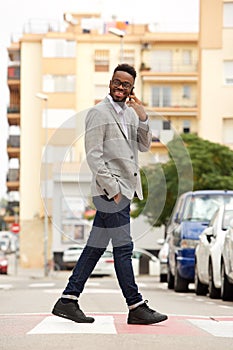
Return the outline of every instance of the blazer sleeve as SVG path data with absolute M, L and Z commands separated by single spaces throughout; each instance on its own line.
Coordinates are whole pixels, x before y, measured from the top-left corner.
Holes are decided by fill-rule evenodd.
M 139 151 L 143 152 L 147 152 L 150 148 L 152 140 L 152 134 L 149 125 L 149 123 L 144 123 L 139 121 L 137 132 L 137 139 L 138 147 Z
M 103 114 L 99 111 L 93 108 L 88 113 L 86 119 L 85 142 L 85 148 L 86 152 L 87 162 L 91 170 L 93 175 L 93 179 L 96 183 L 96 186 L 100 187 L 103 193 L 105 193 L 109 199 L 115 195 L 120 192 L 120 187 L 116 178 L 112 175 L 110 171 L 107 167 L 104 160 L 103 154 L 103 150 L 105 135 L 106 125 L 104 121 Z

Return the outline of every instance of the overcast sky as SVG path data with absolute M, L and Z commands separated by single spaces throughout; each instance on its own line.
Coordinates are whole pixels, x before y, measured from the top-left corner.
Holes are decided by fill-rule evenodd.
M 199 0 L 144 0 L 140 1 L 130 0 L 50 0 L 41 0 L 37 1 L 33 0 L 0 0 L 0 102 L 0 196 L 0 200 L 5 192 L 5 186 L 7 166 L 6 141 L 8 133 L 8 127 L 6 119 L 6 109 L 8 101 L 8 93 L 6 83 L 7 53 L 6 49 L 10 42 L 11 33 L 21 33 L 25 23 L 32 19 L 46 19 L 62 21 L 63 13 L 68 12 L 90 12 L 101 13 L 104 19 L 109 20 L 114 16 L 120 21 L 128 21 L 131 23 L 157 23 L 159 31 L 198 31 L 199 4 Z

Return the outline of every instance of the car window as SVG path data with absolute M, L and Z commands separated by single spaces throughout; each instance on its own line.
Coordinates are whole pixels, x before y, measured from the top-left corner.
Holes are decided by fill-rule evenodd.
M 229 226 L 231 219 L 233 219 L 233 210 L 226 210 L 224 213 L 222 225 L 222 229 L 224 230 L 228 230 L 227 229 Z
M 209 222 L 213 216 L 215 212 L 219 207 L 222 204 L 229 201 L 229 196 L 217 195 L 196 195 L 192 197 L 192 198 L 189 205 L 186 208 L 183 219 L 185 220 L 194 221 L 205 221 Z

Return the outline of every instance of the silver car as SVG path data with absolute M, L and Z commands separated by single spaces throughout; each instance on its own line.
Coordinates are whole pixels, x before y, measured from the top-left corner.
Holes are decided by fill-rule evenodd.
M 221 286 L 221 298 L 225 301 L 233 301 L 233 218 L 230 222 L 230 224 L 225 236 L 223 247 L 222 255 L 221 268 L 222 283 Z
M 196 247 L 195 254 L 195 291 L 197 295 L 205 295 L 209 292 L 210 298 L 219 299 L 221 295 L 221 259 L 226 231 L 229 225 L 231 218 L 233 218 L 233 203 L 232 203 L 220 206 L 212 218 L 208 227 L 203 231 L 199 237 L 199 241 Z

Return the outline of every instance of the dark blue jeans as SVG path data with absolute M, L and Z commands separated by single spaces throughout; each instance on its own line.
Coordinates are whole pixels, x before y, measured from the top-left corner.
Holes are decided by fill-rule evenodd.
M 63 293 L 63 295 L 80 297 L 79 296 L 83 291 L 85 283 L 91 274 L 95 266 L 111 240 L 113 248 L 114 261 L 114 265 L 118 281 L 128 306 L 130 306 L 142 301 L 142 297 L 138 290 L 135 280 L 132 265 L 132 259 L 133 243 L 130 234 L 130 202 L 127 198 L 123 197 L 120 203 L 116 204 L 114 200 L 110 200 L 105 196 L 93 197 L 93 201 L 97 209 L 90 235 L 86 245 L 69 279 L 69 281 Z

